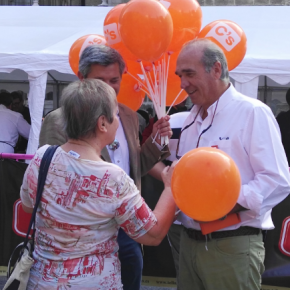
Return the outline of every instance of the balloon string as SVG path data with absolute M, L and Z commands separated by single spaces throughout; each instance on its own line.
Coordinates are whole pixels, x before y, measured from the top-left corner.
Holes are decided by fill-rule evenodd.
M 159 130 L 157 130 L 157 131 L 154 138 L 153 137 L 152 143 L 154 143 L 159 132 Z
M 146 73 L 149 75 L 150 85 L 153 87 L 154 82 L 153 81 L 151 77 L 151 73 L 150 72 Z
M 177 100 L 181 93 L 182 93 L 183 89 L 181 89 L 181 90 L 176 97 L 169 108 L 166 114 L 168 115 L 168 114 L 170 110 L 174 104 L 176 100 Z
M 153 104 L 156 110 L 156 106 L 154 105 L 156 105 L 154 101 L 154 91 L 153 91 L 151 86 L 147 75 L 144 68 L 142 61 L 140 63 L 141 69 L 143 73 L 145 79 L 146 85 L 147 83 L 147 88 L 149 91 L 151 97 L 153 101 Z
M 158 95 L 158 92 L 154 91 L 153 87 L 152 89 L 154 92 L 155 93 L 151 95 L 152 100 L 154 105 L 155 110 L 158 117 L 159 119 L 160 117 L 160 110 L 158 104 L 158 100 L 156 94 L 157 93 Z M 154 63 L 153 62 L 153 67 L 154 79 L 156 79 L 156 68 Z M 156 81 L 155 84 L 156 86 Z
M 142 61 L 140 63 L 141 69 L 143 73 L 146 86 L 147 84 L 147 89 L 152 100 L 158 119 L 164 117 L 166 113 L 165 109 L 166 101 L 167 82 L 168 76 L 168 70 L 167 61 L 169 66 L 169 60 L 166 61 L 166 55 L 164 55 L 162 60 L 158 62 L 158 64 L 153 63 L 153 73 L 145 72 L 145 70 Z M 161 136 L 161 145 L 166 145 L 170 142 L 168 136 Z M 153 143 L 154 142 L 159 133 L 158 131 L 153 139 Z
M 133 75 L 129 72 L 127 70 L 127 74 L 137 81 L 141 87 L 140 90 L 141 90 L 147 94 L 148 96 L 149 94 L 150 93 L 145 90 L 141 88 L 144 87 L 144 84 Z M 148 88 L 146 87 L 145 87 L 146 89 Z
M 139 89 L 144 92 L 146 94 L 151 97 L 149 93 L 145 90 L 141 88 Z
M 150 93 L 145 90 L 141 88 L 143 87 L 143 86 L 147 89 L 146 85 L 145 87 L 144 84 L 133 75 L 128 71 L 127 72 L 128 74 L 138 82 L 141 87 L 139 88 L 146 93 L 148 96 L 149 94 Z

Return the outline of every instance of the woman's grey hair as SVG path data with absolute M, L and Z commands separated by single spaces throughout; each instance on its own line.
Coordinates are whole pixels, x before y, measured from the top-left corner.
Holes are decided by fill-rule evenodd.
M 225 56 L 221 48 L 214 43 L 208 39 L 195 39 L 185 44 L 184 48 L 193 46 L 201 46 L 203 50 L 203 55 L 201 59 L 201 61 L 205 68 L 206 72 L 210 72 L 215 63 L 218 61 L 221 63 L 221 67 L 222 71 L 220 79 L 226 82 L 229 82 L 229 75 L 227 61 Z
M 82 77 L 87 78 L 87 77 L 90 72 L 92 63 L 93 64 L 97 64 L 103 66 L 107 66 L 118 62 L 119 66 L 120 75 L 122 75 L 125 69 L 125 62 L 120 54 L 114 49 L 108 46 L 102 45 L 92 45 L 85 48 L 80 57 L 79 64 L 79 72 L 84 76 Z
M 64 129 L 69 139 L 79 139 L 81 138 L 95 136 L 95 131 L 98 119 L 102 116 L 105 116 L 109 123 L 112 123 L 114 118 L 114 110 L 117 106 L 116 93 L 111 87 L 102 81 L 94 79 L 88 79 L 80 81 L 76 81 L 68 85 L 63 91 L 61 101 L 62 105 Z

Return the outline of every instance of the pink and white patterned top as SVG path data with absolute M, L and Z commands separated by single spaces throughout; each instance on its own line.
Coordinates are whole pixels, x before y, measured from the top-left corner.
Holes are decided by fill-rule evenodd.
M 59 147 L 53 157 L 46 180 L 36 219 L 35 249 L 33 254 L 36 261 L 31 271 L 28 289 L 122 289 L 120 274 L 120 264 L 117 256 L 118 246 L 116 238 L 119 226 L 131 237 L 136 239 L 148 232 L 156 223 L 156 218 L 140 195 L 132 179 L 120 168 L 114 164 L 101 161 L 93 161 L 76 158 L 67 153 Z M 38 175 L 41 159 L 48 146 L 47 144 L 39 149 L 26 170 L 20 194 L 23 204 L 28 207 L 32 207 L 35 202 Z

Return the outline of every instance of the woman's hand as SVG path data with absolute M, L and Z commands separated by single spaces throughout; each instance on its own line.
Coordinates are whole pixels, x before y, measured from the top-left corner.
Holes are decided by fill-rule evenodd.
M 167 187 L 171 187 L 171 181 L 174 168 L 178 161 L 174 161 L 169 168 L 169 166 L 168 166 L 164 168 L 161 174 L 161 175 L 164 185 L 165 189 Z

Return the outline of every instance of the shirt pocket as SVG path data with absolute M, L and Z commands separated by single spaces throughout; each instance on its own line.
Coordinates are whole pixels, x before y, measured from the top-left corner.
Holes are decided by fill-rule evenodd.
M 218 140 L 211 143 L 214 143 L 210 146 L 221 150 L 229 155 L 231 155 L 231 146 L 232 148 L 231 144 L 230 139 L 224 140 Z

